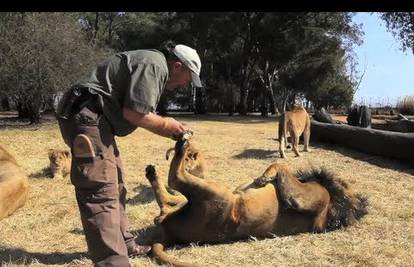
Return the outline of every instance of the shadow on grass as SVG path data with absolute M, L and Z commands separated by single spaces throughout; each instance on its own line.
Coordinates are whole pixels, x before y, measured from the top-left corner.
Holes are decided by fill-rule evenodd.
M 151 186 L 141 184 L 140 185 L 134 188 L 133 191 L 136 192 L 137 192 L 137 194 L 131 198 L 130 197 L 127 201 L 127 203 L 131 205 L 142 204 L 146 204 L 151 202 L 155 200 L 153 191 Z
M 277 150 L 273 150 L 255 149 L 245 149 L 244 151 L 237 155 L 233 156 L 233 158 L 240 159 L 266 159 L 279 157 L 279 154 Z
M 30 121 L 26 119 L 21 119 L 17 117 L 13 117 L 9 116 L 11 117 L 4 117 L 0 118 L 0 129 L 3 128 L 7 127 L 20 128 L 28 128 L 33 126 L 33 124 L 30 124 Z
M 46 167 L 41 170 L 35 173 L 33 173 L 29 174 L 28 178 L 43 179 L 52 179 L 52 173 L 50 167 Z
M 21 248 L 16 248 L 0 247 L 0 266 L 11 264 L 27 264 L 39 262 L 39 263 L 47 265 L 56 265 L 67 264 L 75 260 L 79 260 L 87 257 L 87 253 L 85 252 L 64 253 L 58 252 L 51 253 L 29 252 Z
M 47 112 L 42 114 L 41 118 L 39 123 L 35 124 L 30 123 L 29 119 L 23 119 L 18 117 L 17 112 L 0 112 L 0 130 L 9 128 L 14 129 L 18 129 L 32 131 L 36 131 L 40 129 L 46 125 L 53 124 L 57 124 L 57 121 L 55 117 L 53 112 Z
M 78 235 L 84 235 L 84 233 L 83 229 L 79 228 L 74 228 L 73 230 L 69 231 L 70 233 Z
M 414 167 L 408 163 L 400 161 L 395 159 L 374 155 L 367 154 L 363 152 L 358 151 L 348 148 L 328 143 L 316 142 L 312 142 L 311 145 L 312 146 L 322 149 L 334 151 L 339 153 L 343 155 L 357 160 L 364 161 L 382 168 L 385 168 L 403 172 L 414 176 Z M 341 164 L 340 162 L 337 164 Z
M 150 245 L 157 241 L 162 240 L 163 231 L 160 226 L 152 225 L 147 227 L 140 229 L 132 231 L 132 235 L 136 236 L 136 242 L 139 244 L 146 245 Z
M 153 225 L 140 229 L 132 231 L 132 235 L 136 236 L 136 241 L 138 244 L 147 245 L 151 245 L 154 243 L 159 242 L 164 239 L 163 238 L 163 231 L 161 227 L 154 225 Z M 185 242 L 183 243 L 178 242 L 174 242 L 171 244 L 167 244 L 167 247 L 174 247 L 175 249 L 179 249 L 185 247 L 187 247 L 191 245 L 191 241 L 190 243 Z M 229 244 L 239 242 L 243 242 L 247 240 L 247 237 L 246 239 L 236 240 L 230 240 L 217 244 Z M 202 245 L 203 244 L 213 245 L 216 243 L 201 243 L 197 242 L 197 243 Z

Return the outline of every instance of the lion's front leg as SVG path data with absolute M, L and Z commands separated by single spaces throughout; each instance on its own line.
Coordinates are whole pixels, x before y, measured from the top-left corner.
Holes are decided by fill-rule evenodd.
M 166 218 L 182 209 L 188 202 L 187 198 L 179 192 L 175 190 L 165 187 L 156 171 L 155 166 L 149 164 L 146 168 L 146 177 L 151 184 L 158 204 L 160 208 L 160 215 L 155 218 L 154 221 L 155 224 L 161 224 Z
M 283 136 L 282 135 L 279 139 L 279 149 L 280 157 L 282 158 L 286 158 L 285 149 L 286 142 L 286 138 Z

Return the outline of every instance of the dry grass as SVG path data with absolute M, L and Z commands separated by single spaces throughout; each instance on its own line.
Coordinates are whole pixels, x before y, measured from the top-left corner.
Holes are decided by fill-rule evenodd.
M 288 152 L 287 162 L 295 169 L 323 165 L 351 184 L 356 191 L 365 193 L 370 199 L 369 214 L 354 226 L 325 234 L 305 234 L 261 240 L 250 240 L 218 245 L 177 247 L 168 251 L 176 257 L 203 266 L 411 266 L 414 250 L 414 169 L 402 163 L 333 146 L 311 142 L 312 153 L 304 153 L 302 158 L 294 158 L 292 152 Z M 53 180 L 44 176 L 43 169 L 48 165 L 47 150 L 52 147 L 65 148 L 56 124 L 53 120 L 38 127 L 8 128 L 0 130 L 0 141 L 10 149 L 30 176 L 31 192 L 27 204 L 12 216 L 0 222 L 0 266 L 90 266 L 91 262 L 87 259 L 86 248 L 73 189 L 68 179 Z M 276 125 L 273 118 L 263 120 L 259 118 L 200 117 L 184 116 L 180 120 L 187 122 L 195 132 L 195 140 L 208 156 L 209 176 L 220 181 L 232 188 L 259 175 L 272 162 L 280 159 L 276 150 L 278 146 L 273 139 L 276 133 Z M 173 145 L 172 141 L 140 129 L 129 136 L 118 140 L 127 174 L 129 203 L 127 209 L 133 232 L 143 240 L 148 240 L 154 232 L 151 227 L 153 218 L 159 211 L 144 175 L 144 169 L 147 164 L 156 164 L 165 175 L 169 164 L 164 158 L 165 151 Z M 134 266 L 157 266 L 151 259 L 144 257 L 131 260 Z
M 397 109 L 401 114 L 408 115 L 414 115 L 414 95 L 412 96 L 408 96 L 404 98 L 397 103 Z

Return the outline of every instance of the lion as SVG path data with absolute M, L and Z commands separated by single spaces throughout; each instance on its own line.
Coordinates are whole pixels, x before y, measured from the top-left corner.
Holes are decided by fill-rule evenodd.
M 50 163 L 50 170 L 52 178 L 63 177 L 67 177 L 70 173 L 71 164 L 70 153 L 68 150 L 50 149 L 49 148 L 48 155 Z
M 340 182 L 328 172 L 315 170 L 308 172 L 300 172 L 298 176 L 293 175 L 287 166 L 275 164 L 262 175 L 272 177 L 262 183 L 255 180 L 232 191 L 220 182 L 205 176 L 199 177 L 193 173 L 192 165 L 198 173 L 202 169 L 197 162 L 201 153 L 189 139 L 181 139 L 176 142 L 174 150 L 174 156 L 171 161 L 168 177 L 168 188 L 164 185 L 159 174 L 154 165 L 147 165 L 146 170 L 146 176 L 151 184 L 156 199 L 161 211 L 160 215 L 156 217 L 155 223 L 164 230 L 160 240 L 156 240 L 152 245 L 152 253 L 159 261 L 176 266 L 195 266 L 177 260 L 167 254 L 164 250 L 166 246 L 183 243 L 220 243 L 245 239 L 251 236 L 262 238 L 306 232 L 313 232 L 316 227 L 318 232 L 327 231 L 350 225 L 367 213 L 367 199 L 362 196 L 351 191 L 345 182 Z M 303 183 L 319 183 L 310 185 L 310 192 L 302 191 Z M 328 209 L 325 217 L 319 214 L 325 212 L 323 208 L 329 198 Z M 330 196 L 312 196 L 326 190 Z M 292 203 L 290 207 L 283 207 L 288 200 Z M 293 183 L 291 179 L 302 179 Z M 283 180 L 280 184 L 273 180 Z M 279 186 L 285 187 L 280 191 Z
M 304 152 L 310 152 L 309 148 L 310 132 L 310 127 L 311 127 L 309 114 L 307 112 L 302 106 L 295 106 L 292 111 L 288 111 L 284 113 L 280 116 L 278 130 L 279 151 L 282 158 L 286 158 L 285 152 L 284 150 L 287 145 L 287 135 L 290 135 L 292 145 L 292 149 L 297 157 L 301 156 L 298 150 L 299 140 L 300 137 L 303 133 L 304 141 Z
M 271 182 L 275 182 L 277 186 L 280 196 L 286 208 L 291 208 L 296 210 L 315 214 L 313 225 L 313 232 L 320 232 L 325 231 L 327 219 L 326 219 L 330 203 L 330 194 L 326 188 L 316 181 L 311 181 L 301 182 L 298 177 L 291 172 L 286 164 L 273 163 L 269 166 L 261 176 L 255 180 L 255 184 L 264 185 Z
M 5 148 L 0 145 L 0 220 L 9 216 L 15 212 L 18 209 L 24 205 L 27 199 L 29 189 L 28 180 L 27 176 L 19 165 L 16 160 Z

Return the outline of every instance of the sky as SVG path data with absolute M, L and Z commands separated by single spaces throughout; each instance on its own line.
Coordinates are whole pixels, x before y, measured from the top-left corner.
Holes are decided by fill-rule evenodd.
M 414 54 L 410 51 L 404 52 L 400 49 L 401 45 L 394 37 L 391 32 L 387 31 L 385 23 L 379 16 L 378 13 L 359 12 L 353 17 L 353 21 L 358 24 L 363 24 L 362 29 L 365 33 L 363 37 L 363 44 L 360 46 L 355 45 L 354 49 L 358 58 L 358 69 L 361 75 L 366 68 L 365 74 L 357 91 L 354 97 L 354 103 L 375 106 L 396 105 L 397 101 L 409 95 L 414 95 Z

